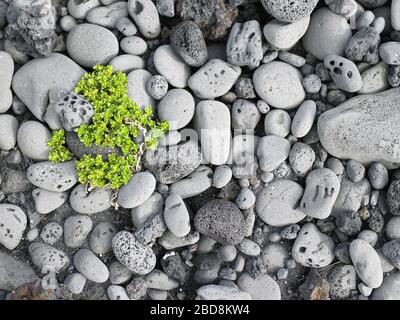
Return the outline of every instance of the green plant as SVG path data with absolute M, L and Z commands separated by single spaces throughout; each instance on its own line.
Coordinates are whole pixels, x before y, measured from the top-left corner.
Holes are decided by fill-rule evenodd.
M 158 141 L 169 129 L 169 124 L 165 121 L 161 122 L 153 119 L 153 113 L 151 108 L 142 109 L 127 95 L 127 79 L 124 73 L 114 71 L 111 66 L 94 66 L 93 72 L 85 74 L 76 87 L 75 92 L 84 96 L 94 106 L 94 115 L 90 123 L 81 125 L 77 130 L 78 137 L 85 146 L 90 146 L 94 144 L 98 146 L 115 148 L 117 151 L 108 155 L 105 160 L 101 155 L 94 156 L 86 155 L 76 162 L 79 181 L 89 186 L 89 190 L 98 187 L 108 187 L 115 190 L 128 183 L 134 172 L 140 169 L 142 155 L 148 149 L 153 149 L 157 147 Z
M 70 160 L 74 157 L 73 156 L 72 152 L 67 149 L 65 145 L 65 134 L 64 130 L 58 130 L 53 133 L 53 134 L 51 138 L 48 142 L 48 146 L 50 150 L 49 160 L 55 163 L 63 162 L 66 161 Z

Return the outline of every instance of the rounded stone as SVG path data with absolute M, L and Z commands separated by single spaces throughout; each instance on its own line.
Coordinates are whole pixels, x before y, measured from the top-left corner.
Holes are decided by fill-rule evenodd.
M 3 150 L 8 151 L 12 149 L 15 145 L 17 141 L 18 123 L 18 120 L 13 116 L 8 114 L 2 114 L 4 115 L 0 115 L 0 149 Z
M 128 184 L 120 188 L 118 195 L 118 203 L 123 207 L 128 209 L 136 207 L 140 205 L 148 199 L 153 193 L 155 189 L 156 185 L 156 181 L 154 177 L 151 173 L 147 172 L 141 172 L 133 175 L 131 179 Z
M 37 188 L 32 191 L 32 196 L 35 203 L 35 207 L 37 212 L 41 214 L 47 214 L 55 210 L 65 203 L 68 198 L 68 194 L 65 192 L 59 192 L 51 191 L 40 188 Z
M 386 226 L 386 231 L 385 231 L 387 236 L 390 240 L 399 239 L 400 239 L 400 217 L 391 217 Z
M 350 257 L 358 275 L 363 282 L 369 287 L 374 289 L 379 287 L 382 283 L 383 279 L 383 273 L 380 259 L 378 253 L 374 249 L 369 243 L 365 241 L 360 239 L 356 239 L 351 242 L 349 249 Z
M 244 219 L 242 214 L 238 207 L 231 202 L 224 200 L 211 200 L 199 209 L 194 219 L 195 228 L 201 233 L 212 238 L 223 245 L 235 245 L 240 243 L 244 237 Z
M 256 211 L 260 218 L 266 223 L 272 226 L 276 226 L 276 227 L 288 225 L 296 223 L 302 220 L 305 216 L 300 210 L 296 209 L 298 203 L 303 193 L 303 188 L 295 182 L 288 180 L 282 180 L 278 181 L 275 181 L 269 184 L 263 189 L 260 192 L 257 196 L 256 205 Z
M 281 291 L 279 286 L 276 281 L 266 274 L 253 278 L 249 273 L 245 272 L 246 273 L 242 273 L 237 281 L 237 285 L 241 290 L 246 292 L 250 294 L 253 300 L 281 300 Z
M 119 50 L 119 44 L 115 35 L 110 31 L 104 27 L 92 24 L 85 23 L 76 26 L 68 35 L 66 42 L 66 47 L 70 56 L 74 61 L 83 66 L 92 68 L 96 65 L 107 65 L 109 61 L 117 55 Z
M 86 241 L 86 239 L 93 227 L 93 221 L 89 216 L 85 215 L 72 215 L 67 218 L 64 223 L 64 242 L 67 247 L 74 248 L 78 248 L 82 246 Z
M 171 130 L 177 130 L 185 127 L 192 119 L 194 115 L 195 111 L 195 101 L 193 97 L 187 90 L 183 89 L 172 89 L 163 97 L 159 103 L 157 111 L 159 116 L 160 120 L 165 120 L 169 122 Z
M 189 66 L 188 66 L 175 54 L 170 45 L 165 45 L 158 47 L 154 54 L 154 63 L 155 67 L 160 74 L 165 77 L 168 82 L 174 87 L 184 89 L 188 84 L 188 80 L 191 75 L 191 71 Z
M 290 133 L 291 125 L 291 118 L 289 114 L 284 110 L 275 109 L 271 111 L 265 116 L 264 125 L 264 130 L 266 135 L 274 135 L 279 136 L 284 138 Z
M 33 160 L 39 161 L 43 160 L 47 160 L 49 156 L 50 150 L 47 144 L 51 136 L 50 130 L 41 123 L 37 121 L 25 121 L 19 128 L 17 136 L 18 145 L 22 153 Z
M 96 254 L 103 255 L 107 253 L 112 251 L 112 247 L 111 244 L 113 236 L 117 233 L 117 228 L 112 224 L 108 222 L 100 222 L 95 226 L 90 235 L 89 242 L 90 249 Z
M 0 72 L 1 76 L 0 81 L 0 93 L 4 92 L 5 91 L 10 88 L 14 71 L 14 62 L 12 58 L 8 53 L 4 51 L 0 51 Z
M 64 284 L 72 294 L 80 294 L 83 290 L 85 286 L 86 282 L 86 279 L 82 274 L 78 273 L 72 273 L 67 276 L 64 281 Z
M 324 60 L 327 55 L 334 54 L 341 56 L 344 54 L 345 48 L 352 36 L 352 32 L 350 26 L 344 17 L 333 12 L 327 8 L 320 8 L 311 15 L 311 19 L 309 27 L 303 38 L 303 45 L 306 51 L 321 60 Z
M 156 262 L 156 257 L 153 251 L 150 247 L 144 245 L 136 239 L 134 235 L 127 231 L 120 231 L 113 237 L 112 242 L 112 248 L 115 256 L 121 264 L 128 268 L 131 271 L 139 275 L 144 275 L 150 273 L 154 269 Z
M 107 266 L 91 251 L 87 249 L 81 249 L 74 255 L 74 265 L 77 270 L 88 280 L 92 281 L 96 283 L 103 283 L 107 281 L 109 277 L 109 272 Z
M 285 22 L 294 22 L 299 20 L 310 15 L 317 4 L 319 0 L 261 0 L 264 7 L 267 12 L 280 21 Z
M 79 213 L 89 215 L 105 211 L 111 207 L 112 190 L 105 188 L 96 188 L 89 193 L 86 190 L 85 186 L 81 184 L 78 184 L 71 193 L 69 201 L 72 209 Z
M 164 217 L 165 223 L 170 231 L 177 237 L 183 237 L 187 235 L 190 231 L 190 216 L 185 204 L 182 199 L 178 194 L 170 194 L 165 201 Z
M 187 65 L 195 67 L 200 67 L 207 61 L 208 55 L 207 47 L 202 33 L 197 24 L 189 20 L 187 20 L 180 23 L 173 28 L 170 38 L 172 47 L 177 54 Z
M 129 37 L 124 37 L 120 42 L 120 47 L 122 51 L 128 54 L 137 55 L 141 55 L 147 52 L 148 46 L 145 40 L 144 41 L 141 37 L 135 36 L 127 36 Z
M 300 264 L 307 267 L 320 268 L 327 266 L 334 260 L 335 256 L 334 252 L 335 244 L 333 240 L 327 235 L 319 231 L 315 225 L 311 223 L 303 225 L 298 235 L 292 248 L 292 255 L 294 260 Z
M 278 61 L 274 61 L 263 65 L 256 69 L 253 76 L 254 87 L 258 95 L 271 106 L 281 109 L 292 109 L 300 105 L 304 101 L 305 93 L 302 84 L 302 80 L 303 78 L 301 72 L 294 67 L 286 63 Z
M 11 204 L 0 204 L 0 244 L 9 250 L 14 250 L 19 244 L 21 240 L 27 225 L 27 217 L 24 211 L 19 207 L 15 205 Z
M 44 161 L 33 164 L 28 168 L 27 173 L 27 178 L 32 184 L 36 186 L 50 191 L 63 192 L 68 190 L 76 184 L 78 179 L 75 165 L 75 161 L 68 161 L 61 163 L 53 163 L 49 161 Z

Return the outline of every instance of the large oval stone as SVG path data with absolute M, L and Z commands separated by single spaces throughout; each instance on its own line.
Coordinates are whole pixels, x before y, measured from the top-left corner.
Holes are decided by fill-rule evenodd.
M 318 121 L 318 135 L 321 143 L 327 152 L 336 157 L 342 159 L 353 159 L 365 164 L 373 162 L 381 162 L 389 169 L 400 167 L 400 88 L 396 88 L 378 94 L 358 96 L 349 100 L 337 107 L 322 114 Z

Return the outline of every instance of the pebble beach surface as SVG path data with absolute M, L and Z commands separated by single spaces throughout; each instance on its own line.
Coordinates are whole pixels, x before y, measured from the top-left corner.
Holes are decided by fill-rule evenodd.
M 36 299 L 43 300 L 194 300 L 400 300 L 400 0 L 0 0 L 0 300 Z M 81 185 L 76 163 L 87 154 L 105 157 L 115 149 L 81 144 L 76 131 L 96 118 L 96 110 L 86 97 L 73 91 L 80 79 L 98 65 L 108 65 L 125 74 L 127 94 L 141 109 L 151 106 L 155 119 L 168 122 L 170 130 L 158 142 L 157 149 L 144 151 L 142 162 L 129 181 L 118 190 Z M 62 129 L 73 159 L 57 163 L 51 162 L 48 142 L 54 131 Z

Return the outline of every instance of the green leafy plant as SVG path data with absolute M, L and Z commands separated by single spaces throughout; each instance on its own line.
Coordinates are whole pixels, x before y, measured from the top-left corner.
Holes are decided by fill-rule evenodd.
M 73 156 L 72 152 L 67 149 L 65 145 L 65 134 L 64 130 L 58 130 L 53 133 L 53 134 L 51 138 L 48 142 L 48 147 L 49 147 L 51 151 L 49 156 L 49 160 L 55 163 L 63 162 L 66 161 L 70 160 L 74 157 Z
M 90 123 L 81 125 L 77 130 L 78 137 L 85 146 L 90 146 L 94 144 L 98 146 L 115 148 L 118 152 L 109 154 L 105 159 L 100 155 L 86 155 L 77 162 L 78 177 L 80 182 L 87 185 L 89 190 L 98 187 L 106 187 L 116 190 L 128 183 L 134 172 L 140 170 L 142 156 L 147 149 L 153 149 L 157 147 L 158 141 L 169 129 L 169 124 L 165 121 L 160 122 L 153 119 L 153 113 L 150 107 L 143 110 L 127 95 L 127 78 L 124 73 L 114 71 L 111 66 L 98 66 L 94 67 L 93 72 L 85 74 L 76 87 L 75 92 L 84 96 L 94 106 L 94 115 Z M 51 159 L 64 159 L 66 155 L 58 156 L 61 152 L 58 147 L 53 149 L 50 155 Z M 53 157 L 53 150 L 58 152 Z

